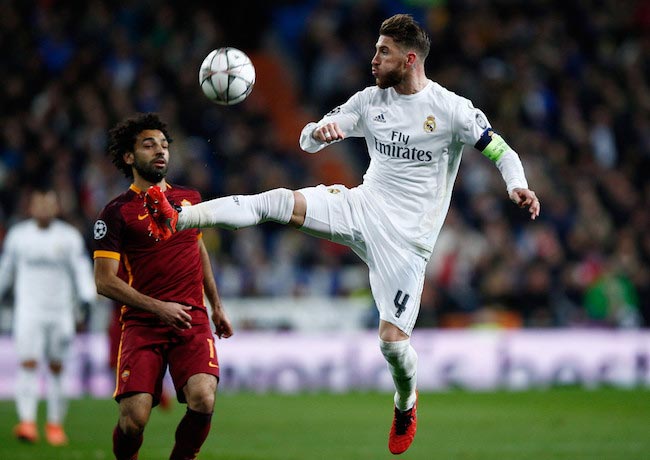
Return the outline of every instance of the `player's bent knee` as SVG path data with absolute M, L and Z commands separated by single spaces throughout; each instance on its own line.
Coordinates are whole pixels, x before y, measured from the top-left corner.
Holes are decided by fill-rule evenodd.
M 149 420 L 150 412 L 147 408 L 139 408 L 123 413 L 120 417 L 120 427 L 124 433 L 130 436 L 136 436 L 143 432 Z
M 25 368 L 26 369 L 36 369 L 38 364 L 36 360 L 26 360 L 21 362 L 21 367 Z
M 139 408 L 131 407 L 130 410 L 125 411 L 121 411 L 119 422 L 120 427 L 124 433 L 130 436 L 137 436 L 144 431 L 145 427 L 149 420 L 150 410 L 144 408 Z
M 211 395 L 204 395 L 200 397 L 188 400 L 188 407 L 193 410 L 197 412 L 204 413 L 212 413 L 214 409 L 215 399 L 213 394 Z
M 215 376 L 206 374 L 197 374 L 190 377 L 190 378 L 184 388 L 184 391 L 188 407 L 195 411 L 203 413 L 211 413 L 213 410 L 215 402 L 215 395 L 217 387 L 217 380 Z
M 191 391 L 188 390 L 186 400 L 189 408 L 195 411 L 203 413 L 210 413 L 213 411 L 215 403 L 215 393 L 216 389 L 209 386 L 205 386 L 200 388 L 195 388 Z
M 52 373 L 55 374 L 59 374 L 62 372 L 63 366 L 61 362 L 51 362 L 50 364 L 49 362 L 49 367 Z
M 382 341 L 389 342 L 393 342 L 405 340 L 409 339 L 410 336 L 393 324 L 386 322 L 388 321 L 381 320 L 379 330 L 379 337 Z
M 128 417 L 121 417 L 119 425 L 121 430 L 128 436 L 133 437 L 140 435 L 144 431 L 148 418 L 144 420 Z
M 298 228 L 304 225 L 306 214 L 306 199 L 303 194 L 297 191 L 293 191 L 294 201 L 294 206 L 291 218 L 289 223 L 293 226 Z
M 152 395 L 147 393 L 139 393 L 126 397 L 119 401 L 120 407 L 120 412 L 119 425 L 123 432 L 130 436 L 137 436 L 143 431 L 150 417 L 152 406 Z

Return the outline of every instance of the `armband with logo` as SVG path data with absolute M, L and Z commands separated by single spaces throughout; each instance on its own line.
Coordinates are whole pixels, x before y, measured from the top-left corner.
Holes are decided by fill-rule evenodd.
M 510 147 L 501 136 L 490 128 L 489 128 L 484 131 L 479 140 L 474 147 L 478 150 L 482 152 L 482 154 L 494 162 L 498 161 L 504 153 L 511 149 Z

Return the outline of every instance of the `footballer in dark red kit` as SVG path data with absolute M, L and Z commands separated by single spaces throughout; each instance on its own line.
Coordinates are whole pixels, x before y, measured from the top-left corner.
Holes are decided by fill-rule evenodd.
M 143 206 L 143 193 L 133 185 L 127 191 L 109 203 L 99 217 L 99 231 L 104 231 L 105 235 L 98 239 L 95 230 L 95 257 L 100 256 L 118 259 L 131 286 L 142 293 L 158 299 L 172 300 L 186 305 L 199 306 L 204 313 L 202 284 L 203 276 L 197 241 L 201 233 L 196 229 L 180 232 L 177 238 L 156 242 L 148 236 L 149 217 Z M 173 202 L 184 203 L 200 203 L 199 193 L 191 189 L 168 185 L 167 197 Z M 126 306 L 123 319 L 144 319 L 155 317 L 155 314 Z M 198 320 L 203 314 L 193 314 L 194 319 Z M 182 260 L 178 259 L 182 253 Z
M 200 233 L 195 229 L 176 233 L 173 238 L 157 243 L 148 236 L 147 228 L 149 217 L 144 209 L 142 192 L 132 185 L 129 190 L 108 204 L 100 215 L 98 229 L 106 233 L 96 240 L 94 257 L 114 258 L 119 261 L 121 271 L 126 274 L 129 284 L 138 291 L 157 299 L 172 301 L 192 307 L 188 312 L 192 318 L 191 334 L 176 332 L 198 342 L 200 346 L 188 350 L 187 356 L 180 355 L 179 363 L 184 369 L 170 366 L 170 374 L 180 373 L 184 380 L 173 379 L 181 386 L 192 373 L 204 372 L 218 377 L 218 368 L 210 327 L 203 327 L 204 333 L 198 340 L 196 326 L 209 324 L 206 308 L 203 304 L 203 272 L 197 243 Z M 154 406 L 159 401 L 161 387 L 152 388 L 148 383 L 158 374 L 162 361 L 152 369 L 153 376 L 145 372 L 152 361 L 160 361 L 158 354 L 150 356 L 137 348 L 122 345 L 118 353 L 118 376 L 115 396 L 136 391 L 144 391 L 154 393 Z M 166 341 L 172 326 L 156 325 L 159 317 L 154 313 L 125 305 L 122 309 L 123 335 L 135 334 L 137 342 Z M 168 185 L 168 198 L 172 203 L 195 204 L 201 201 L 197 191 Z M 178 259 L 179 253 L 183 255 L 182 261 Z M 183 401 L 182 392 L 177 395 Z
M 94 227 L 95 280 L 98 292 L 121 304 L 121 332 L 117 354 L 115 399 L 120 405 L 118 422 L 113 431 L 113 451 L 117 460 L 136 458 L 143 441 L 143 433 L 152 408 L 160 402 L 165 374 L 169 369 L 179 403 L 187 403 L 187 411 L 176 429 L 176 442 L 169 459 L 195 459 L 209 432 L 219 374 L 219 368 L 212 324 L 219 339 L 232 336 L 232 328 L 222 308 L 208 254 L 198 229 L 181 230 L 165 241 L 157 241 L 149 236 L 150 217 L 144 205 L 144 190 L 153 185 L 160 187 L 167 200 L 174 205 L 193 205 L 202 201 L 199 192 L 190 188 L 170 184 L 165 179 L 170 158 L 169 145 L 171 141 L 165 124 L 154 114 L 141 114 L 120 123 L 110 131 L 109 151 L 116 166 L 134 181 L 127 190 L 108 203 L 99 216 Z M 210 302 L 212 313 L 211 324 L 204 298 Z

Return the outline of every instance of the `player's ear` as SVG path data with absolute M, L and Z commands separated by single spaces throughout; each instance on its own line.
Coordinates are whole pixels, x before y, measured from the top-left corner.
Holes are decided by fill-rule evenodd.
M 417 54 L 414 52 L 408 52 L 406 55 L 406 65 L 409 67 L 415 66 L 414 65 L 417 60 Z
M 128 165 L 132 165 L 134 162 L 134 153 L 132 152 L 126 152 L 125 154 L 124 152 L 123 158 L 124 162 Z

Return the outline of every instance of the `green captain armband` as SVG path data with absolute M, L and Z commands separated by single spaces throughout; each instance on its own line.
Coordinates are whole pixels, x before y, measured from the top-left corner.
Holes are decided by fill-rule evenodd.
M 474 147 L 478 149 L 485 156 L 494 162 L 498 161 L 504 153 L 511 149 L 510 147 L 501 136 L 490 128 L 489 128 L 484 131 L 479 140 Z

